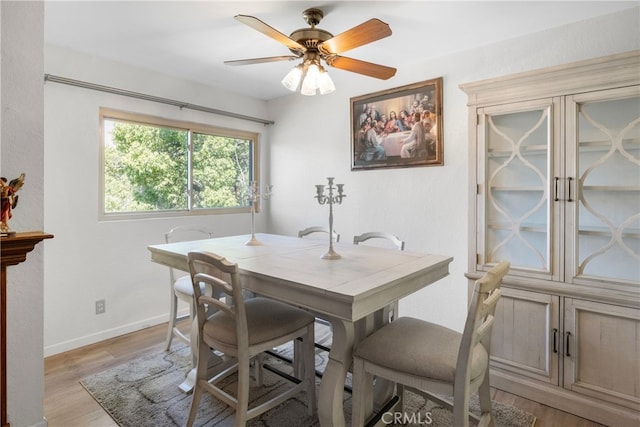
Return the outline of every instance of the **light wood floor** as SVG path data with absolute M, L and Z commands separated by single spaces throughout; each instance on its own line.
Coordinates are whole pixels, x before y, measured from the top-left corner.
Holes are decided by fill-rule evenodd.
M 167 324 L 163 324 L 68 352 L 45 358 L 45 388 L 44 413 L 50 427 L 113 427 L 118 426 L 111 418 L 79 383 L 83 378 L 134 359 L 147 352 L 163 350 Z M 537 416 L 536 427 L 600 427 L 601 425 L 499 390 L 493 390 L 493 400 L 517 407 Z

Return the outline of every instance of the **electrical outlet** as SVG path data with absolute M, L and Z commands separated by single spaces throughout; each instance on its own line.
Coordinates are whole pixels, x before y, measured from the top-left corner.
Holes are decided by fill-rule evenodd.
M 95 301 L 95 311 L 96 315 L 99 314 L 105 313 L 106 309 L 106 304 L 104 299 L 99 300 Z

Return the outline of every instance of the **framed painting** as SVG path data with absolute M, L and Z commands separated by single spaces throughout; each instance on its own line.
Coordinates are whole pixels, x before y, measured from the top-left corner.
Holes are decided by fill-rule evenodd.
M 355 97 L 350 99 L 351 127 L 351 170 L 362 170 L 422 166 L 443 166 L 442 95 L 442 77 L 375 93 Z

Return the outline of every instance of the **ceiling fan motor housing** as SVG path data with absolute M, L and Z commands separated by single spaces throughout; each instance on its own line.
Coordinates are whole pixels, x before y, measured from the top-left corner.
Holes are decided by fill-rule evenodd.
M 325 30 L 316 27 L 324 16 L 324 12 L 322 10 L 315 8 L 310 8 L 305 10 L 304 10 L 302 14 L 305 21 L 311 28 L 303 28 L 295 30 L 290 34 L 290 38 L 305 47 L 307 51 L 313 54 L 318 52 L 318 45 L 327 40 L 333 38 L 333 34 Z M 300 55 L 300 52 L 293 49 L 289 49 L 295 54 Z
M 332 38 L 333 36 L 331 33 L 325 30 L 317 28 L 302 28 L 295 31 L 291 33 L 290 38 L 302 45 L 308 50 L 316 51 L 319 44 L 323 42 Z M 296 54 L 300 52 L 293 49 L 289 49 Z

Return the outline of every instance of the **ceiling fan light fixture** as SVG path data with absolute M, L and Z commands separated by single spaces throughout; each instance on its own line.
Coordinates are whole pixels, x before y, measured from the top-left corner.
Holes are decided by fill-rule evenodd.
M 327 94 L 335 91 L 335 86 L 331 78 L 318 59 L 308 59 L 298 65 L 287 74 L 281 82 L 288 90 L 295 91 L 300 87 L 301 94 L 308 96 L 312 96 L 316 95 L 318 91 L 322 94 Z
M 284 87 L 291 91 L 295 92 L 299 87 L 303 72 L 303 68 L 302 64 L 295 67 L 283 78 L 282 83 Z

